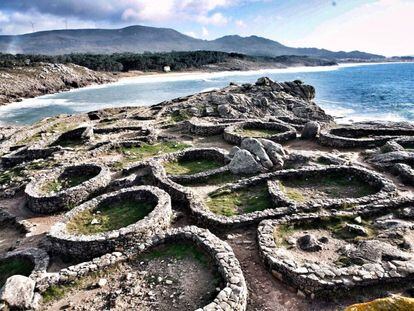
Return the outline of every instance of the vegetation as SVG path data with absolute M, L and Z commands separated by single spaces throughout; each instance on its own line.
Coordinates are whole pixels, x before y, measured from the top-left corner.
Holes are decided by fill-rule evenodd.
M 0 262 L 0 288 L 4 285 L 6 281 L 10 276 L 17 275 L 29 276 L 31 273 L 33 269 L 33 264 L 26 260 L 22 259 L 7 259 Z
M 161 258 L 174 258 L 180 260 L 187 258 L 192 258 L 199 262 L 205 266 L 209 263 L 208 262 L 206 255 L 196 246 L 192 244 L 186 243 L 174 243 L 176 244 L 171 244 L 156 248 L 145 254 L 144 254 L 142 258 L 150 260 Z
M 274 235 L 275 241 L 277 245 L 282 245 L 286 244 L 286 239 L 290 236 L 296 231 L 304 231 L 316 229 L 326 230 L 331 232 L 332 236 L 336 238 L 350 241 L 371 238 L 376 235 L 376 230 L 372 225 L 370 221 L 362 220 L 362 223 L 357 223 L 353 217 L 348 216 L 338 217 L 340 216 L 329 219 L 321 219 L 317 221 L 304 223 L 286 224 L 280 225 L 276 227 L 274 231 Z M 345 227 L 347 223 L 356 224 L 363 226 L 366 230 L 369 235 L 366 237 L 362 237 L 346 229 Z
M 164 66 L 170 66 L 171 70 L 178 71 L 193 68 L 199 68 L 206 65 L 221 63 L 231 60 L 242 60 L 254 62 L 258 62 L 281 63 L 287 65 L 291 65 L 300 63 L 311 65 L 335 65 L 335 62 L 302 56 L 289 55 L 273 57 L 263 56 L 253 56 L 236 53 L 229 53 L 217 51 L 200 51 L 179 51 L 160 53 L 151 53 L 147 52 L 142 54 L 132 53 L 99 54 L 85 53 L 77 53 L 52 56 L 53 55 L 5 54 L 0 53 L 0 67 L 7 68 L 12 68 L 16 66 L 36 66 L 39 62 L 58 63 L 66 64 L 71 63 L 83 66 L 93 70 L 115 72 L 135 70 L 144 71 L 162 71 Z
M 215 169 L 223 166 L 223 164 L 213 160 L 203 159 L 197 160 L 181 160 L 168 162 L 164 163 L 164 167 L 167 173 L 173 175 L 195 174 L 209 170 Z
M 142 219 L 150 213 L 155 205 L 147 202 L 141 202 L 131 199 L 123 200 L 119 202 L 103 204 L 93 211 L 88 210 L 82 212 L 77 215 L 66 225 L 69 232 L 88 235 L 115 230 L 128 226 Z
M 255 137 L 264 138 L 273 136 L 281 133 L 281 131 L 280 130 L 270 129 L 250 128 L 243 128 L 241 129 L 240 129 L 236 132 L 238 133 L 245 137 Z
M 261 211 L 267 209 L 272 208 L 272 201 L 266 185 L 261 184 L 232 191 L 229 189 L 221 190 L 211 193 L 208 198 L 206 203 L 209 209 L 214 213 L 226 216 L 233 216 L 238 214 L 249 213 L 256 211 Z
M 123 168 L 125 164 L 133 162 L 138 161 L 144 160 L 151 157 L 164 154 L 183 150 L 191 146 L 190 145 L 174 141 L 167 141 L 154 144 L 145 143 L 138 147 L 120 147 L 116 149 L 117 153 L 121 153 L 123 156 L 123 160 L 115 164 L 115 168 Z
M 0 185 L 4 185 L 10 183 L 13 179 L 17 177 L 21 177 L 24 169 L 20 167 L 16 167 L 16 168 L 11 169 L 0 173 Z
M 203 180 L 197 181 L 181 182 L 182 185 L 191 187 L 192 186 L 214 185 L 218 185 L 228 183 L 235 182 L 247 177 L 243 176 L 235 175 L 228 171 L 223 173 L 217 174 L 210 176 Z
M 70 188 L 77 186 L 90 179 L 94 177 L 95 175 L 96 174 L 82 172 L 82 174 L 77 175 L 77 174 L 66 176 L 61 175 L 57 179 L 47 182 L 41 186 L 41 191 L 48 193 L 57 192 Z
M 322 178 L 318 177 L 300 178 L 282 181 L 280 181 L 280 185 L 281 189 L 289 199 L 302 203 L 316 198 L 325 197 L 335 199 L 340 198 L 361 197 L 375 193 L 375 188 L 358 178 L 351 176 L 331 176 L 329 175 Z

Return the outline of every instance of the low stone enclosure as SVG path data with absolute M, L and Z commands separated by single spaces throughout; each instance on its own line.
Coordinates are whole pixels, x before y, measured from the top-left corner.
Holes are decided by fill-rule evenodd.
M 388 285 L 397 286 L 402 282 L 407 283 L 412 282 L 412 277 L 414 273 L 414 254 L 410 246 L 413 240 L 414 221 L 398 219 L 400 213 L 378 217 L 366 215 L 359 216 L 343 212 L 334 214 L 330 213 L 298 214 L 290 216 L 277 220 L 265 220 L 260 223 L 258 229 L 258 240 L 260 253 L 265 265 L 276 278 L 293 286 L 301 293 L 312 298 L 318 296 L 332 299 L 333 296 L 341 296 L 352 295 L 357 289 L 378 287 L 385 289 Z M 395 210 L 399 205 L 393 205 L 389 207 L 385 205 L 379 213 L 384 214 L 390 207 Z M 413 202 L 405 202 L 405 206 L 411 206 Z M 411 207 L 404 208 L 411 211 Z
M 363 126 L 353 125 L 355 126 L 337 127 L 321 133 L 318 140 L 321 145 L 337 148 L 364 148 L 362 149 L 378 147 L 383 145 L 388 141 L 399 137 L 410 136 L 414 136 L 414 129 L 409 128 L 391 127 L 367 126 Z
M 219 135 L 224 132 L 225 128 L 235 123 L 244 122 L 246 119 L 231 119 L 211 118 L 207 118 L 200 119 L 196 118 L 192 118 L 184 122 L 184 127 L 189 133 L 202 136 L 210 136 Z
M 65 214 L 63 220 L 55 224 L 48 234 L 49 246 L 50 251 L 68 257 L 87 259 L 120 249 L 128 249 L 169 226 L 172 218 L 172 214 L 170 196 L 161 189 L 150 186 L 141 186 L 124 189 L 103 195 L 86 202 Z M 111 222 L 116 222 L 123 217 L 127 222 L 125 227 L 118 227 L 125 223 L 120 221 L 119 226 L 111 226 Z M 144 209 L 142 211 L 137 211 L 134 215 L 132 210 Z M 122 209 L 118 214 L 114 209 Z M 105 227 L 104 221 L 110 222 Z M 100 208 L 104 209 L 96 213 Z
M 218 148 L 191 148 L 183 150 L 183 151 L 167 154 L 153 159 L 162 164 L 170 179 L 178 183 L 185 183 L 197 181 L 198 182 L 229 171 L 227 164 L 231 161 L 225 150 Z
M 109 169 L 104 166 L 96 164 L 82 164 L 64 167 L 58 170 L 54 170 L 36 178 L 29 183 L 25 189 L 25 193 L 27 200 L 27 205 L 29 209 L 35 212 L 43 214 L 49 214 L 67 210 L 72 208 L 100 190 L 104 189 L 111 182 L 111 175 Z
M 91 273 L 112 267 L 119 263 L 151 250 L 155 246 L 166 244 L 172 244 L 184 241 L 195 245 L 205 251 L 211 258 L 214 262 L 224 282 L 225 286 L 220 291 L 214 300 L 206 306 L 198 308 L 197 311 L 220 310 L 229 310 L 242 311 L 246 310 L 248 292 L 245 280 L 240 265 L 233 252 L 230 246 L 215 236 L 210 231 L 193 226 L 188 226 L 162 232 L 153 236 L 134 245 L 135 247 L 125 250 L 124 253 L 118 252 L 110 253 L 94 259 L 88 262 L 84 262 L 77 265 L 66 268 L 57 273 L 48 273 L 43 275 L 43 278 L 39 279 L 36 285 L 38 291 L 43 292 L 47 290 L 51 285 L 56 286 L 65 284 L 71 281 L 77 280 Z
M 123 140 L 132 142 L 137 141 L 148 142 L 152 142 L 156 141 L 158 136 L 157 132 L 154 128 L 150 127 L 138 126 L 115 126 L 113 127 L 109 126 L 104 127 L 97 127 L 93 128 L 93 133 L 98 135 L 113 134 L 120 134 L 125 133 L 124 136 L 128 136 Z
M 212 212 L 206 202 L 209 197 L 202 197 L 190 189 L 170 179 L 161 163 L 151 160 L 131 166 L 123 172 L 128 175 L 140 170 L 145 170 L 151 177 L 153 184 L 163 189 L 171 195 L 172 199 L 187 204 L 191 214 L 199 223 L 219 230 L 227 228 L 234 228 L 257 223 L 266 218 L 277 218 L 303 211 L 309 212 L 323 210 L 344 209 L 354 213 L 359 212 L 364 204 L 392 200 L 397 194 L 396 189 L 393 183 L 381 175 L 360 167 L 348 166 L 327 166 L 323 168 L 308 167 L 296 170 L 282 170 L 246 178 L 234 183 L 229 183 L 214 191 L 214 196 L 226 195 L 245 190 L 252 191 L 252 196 L 257 198 L 256 202 L 257 208 L 253 205 L 242 211 L 230 214 L 220 211 Z M 312 183 L 316 180 L 323 180 L 327 178 L 331 181 L 340 176 L 347 176 L 349 178 L 340 182 L 349 182 L 351 190 L 356 187 L 357 192 L 353 192 L 347 189 L 344 193 L 333 193 L 334 196 L 340 194 L 341 198 L 331 198 L 322 196 L 313 198 L 308 202 L 287 200 L 275 183 L 277 181 L 295 180 L 308 178 L 309 182 L 304 183 L 312 187 Z M 228 202 L 218 200 L 216 206 L 224 206 Z M 196 181 L 204 176 L 198 176 L 191 180 Z M 364 187 L 360 192 L 359 187 Z
M 22 147 L 16 150 L 1 157 L 1 163 L 4 168 L 10 168 L 22 163 L 32 161 L 38 159 L 46 159 L 52 155 L 56 152 L 61 150 L 61 146 L 53 146 L 55 147 L 38 148 L 34 148 Z
M 49 263 L 49 256 L 44 250 L 36 248 L 24 248 L 14 251 L 13 251 L 0 255 L 0 271 L 3 273 L 0 276 L 0 290 L 8 277 L 17 274 L 32 278 L 35 281 L 41 274 L 45 273 L 48 267 Z
M 228 126 L 224 131 L 223 136 L 224 140 L 234 145 L 240 145 L 241 141 L 246 137 L 259 138 L 264 138 L 280 143 L 295 139 L 297 134 L 295 128 L 285 124 L 274 122 L 250 121 L 239 123 Z

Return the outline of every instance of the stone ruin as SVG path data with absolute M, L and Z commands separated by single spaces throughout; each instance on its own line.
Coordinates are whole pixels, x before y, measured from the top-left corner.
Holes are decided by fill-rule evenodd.
M 0 308 L 42 309 L 48 305 L 44 298 L 56 289 L 76 288 L 77 282 L 104 273 L 123 280 L 117 269 L 124 263 L 159 252 L 157 247 L 175 246 L 183 242 L 201 251 L 202 257 L 219 275 L 221 284 L 209 297 L 207 305 L 197 305 L 197 310 L 242 310 L 275 306 L 262 300 L 251 269 L 252 263 L 240 254 L 249 249 L 262 260 L 262 265 L 256 265 L 254 271 L 281 281 L 283 287 L 294 288 L 297 295 L 285 292 L 292 301 L 310 301 L 318 307 L 319 300 L 333 308 L 345 296 L 356 298 L 356 291 L 364 292 L 364 300 L 378 297 L 377 288 L 408 290 L 414 270 L 413 251 L 414 210 L 411 189 L 393 181 L 396 174 L 409 186 L 414 180 L 412 152 L 414 127 L 406 124 L 369 123 L 340 126 L 313 102 L 315 90 L 299 81 L 280 83 L 262 77 L 254 84 L 232 84 L 225 88 L 184 97 L 147 107 L 106 109 L 76 116 L 61 116 L 45 120 L 19 131 L 8 130 L 0 142 L 1 159 L 0 174 L 0 222 L 18 231 L 18 242 L 0 249 L 0 270 L 10 259 L 21 261 L 21 276 L 9 275 L 0 293 Z M 229 237 L 257 232 L 257 249 Z M 142 207 L 145 202 L 146 209 L 123 222 L 114 222 Z M 74 307 L 96 309 L 94 304 L 86 301 L 82 307 L 74 302 Z M 99 279 L 97 283 L 104 294 L 107 279 Z M 171 299 L 171 311 L 179 304 L 179 300 Z M 142 297 L 151 305 L 156 302 L 151 297 Z M 266 291 L 272 294 L 279 288 L 267 287 Z M 109 302 L 116 304 L 116 292 Z

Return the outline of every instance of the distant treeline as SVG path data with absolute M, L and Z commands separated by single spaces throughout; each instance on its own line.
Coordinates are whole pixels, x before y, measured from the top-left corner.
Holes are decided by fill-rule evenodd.
M 234 59 L 253 61 L 282 63 L 287 65 L 304 60 L 312 63 L 310 65 L 328 65 L 328 61 L 310 58 L 303 56 L 288 56 L 272 57 L 252 56 L 236 53 L 230 53 L 214 51 L 193 51 L 189 52 L 149 53 L 138 54 L 132 53 L 98 54 L 91 54 L 87 53 L 77 54 L 71 54 L 52 56 L 47 55 L 5 54 L 0 53 L 0 67 L 7 68 L 11 68 L 17 66 L 30 66 L 36 63 L 42 62 L 53 63 L 60 63 L 64 64 L 71 63 L 86 67 L 93 70 L 114 72 L 135 70 L 146 71 L 162 71 L 164 66 L 170 66 L 171 70 L 176 71 L 184 70 L 190 68 L 199 68 L 205 65 L 223 62 Z M 334 62 L 329 63 L 334 64 Z

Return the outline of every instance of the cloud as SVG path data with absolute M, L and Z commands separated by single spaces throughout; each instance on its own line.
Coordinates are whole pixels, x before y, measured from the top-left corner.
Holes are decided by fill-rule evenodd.
M 247 26 L 243 20 L 236 20 L 235 23 L 237 27 L 242 28 L 246 28 Z
M 209 24 L 217 26 L 223 26 L 227 24 L 228 22 L 228 20 L 223 14 L 219 13 L 215 13 L 210 16 L 206 16 L 200 15 L 202 16 L 197 17 L 197 21 L 202 24 L 209 25 Z
M 353 50 L 355 49 L 377 53 L 389 56 L 394 55 L 410 55 L 414 54 L 414 40 L 412 40 L 410 30 L 414 29 L 414 20 L 413 16 L 414 8 L 414 1 L 408 0 L 380 0 L 373 3 L 362 5 L 334 19 L 322 23 L 317 27 L 308 36 L 296 41 L 287 43 L 297 46 L 316 46 L 336 50 Z
M 202 27 L 202 37 L 208 37 L 209 33 L 208 29 L 206 27 Z

